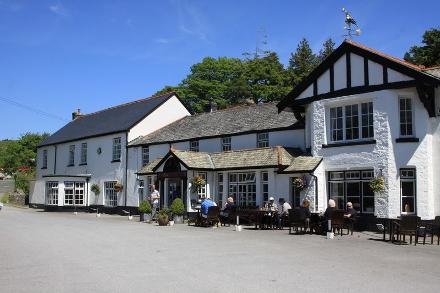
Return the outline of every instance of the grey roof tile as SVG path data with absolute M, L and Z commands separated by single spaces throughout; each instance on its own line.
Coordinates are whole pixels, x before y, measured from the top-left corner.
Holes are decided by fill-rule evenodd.
M 161 104 L 176 94 L 172 92 L 128 103 L 113 107 L 93 113 L 84 115 L 70 122 L 50 136 L 39 145 L 40 147 L 59 143 L 71 141 L 102 135 L 127 131 L 137 123 L 156 109 Z
M 203 113 L 187 116 L 160 129 L 152 133 L 134 140 L 128 144 L 132 146 L 136 145 L 165 143 L 218 136 L 283 128 L 303 128 L 304 126 L 295 119 L 294 114 L 286 111 L 279 113 L 274 102 L 256 105 L 243 105 L 207 113 Z
M 317 166 L 321 163 L 322 159 L 322 157 L 303 156 L 299 156 L 295 158 L 294 158 L 291 163 L 287 168 L 283 170 L 283 173 L 293 173 L 310 172 L 315 170 Z

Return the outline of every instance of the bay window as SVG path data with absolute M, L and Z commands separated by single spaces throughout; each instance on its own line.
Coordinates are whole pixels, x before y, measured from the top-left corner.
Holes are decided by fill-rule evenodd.
M 373 117 L 373 102 L 366 102 L 368 103 L 355 104 L 343 106 L 333 107 L 329 109 L 330 140 L 333 142 L 346 141 L 374 138 Z

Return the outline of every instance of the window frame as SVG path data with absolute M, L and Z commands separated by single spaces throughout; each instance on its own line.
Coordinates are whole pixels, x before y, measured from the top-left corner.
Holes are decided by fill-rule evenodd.
M 231 172 L 227 174 L 228 178 L 228 195 L 234 197 L 237 205 L 246 207 L 250 206 L 252 207 L 257 205 L 257 194 L 256 190 L 257 184 L 255 171 L 244 171 L 242 172 Z M 233 180 L 230 178 L 235 178 Z
M 109 207 L 117 207 L 118 205 L 118 192 L 116 192 L 115 187 L 117 181 L 105 181 L 104 184 L 104 206 Z
M 149 146 L 142 146 L 141 149 L 141 154 L 142 166 L 146 166 L 150 161 L 149 156 Z
M 88 147 L 87 143 L 81 143 L 81 150 L 80 161 L 80 165 L 87 165 L 87 151 Z
M 199 187 L 197 191 L 198 192 L 196 192 L 199 199 L 204 198 L 206 198 L 207 194 L 207 183 L 208 185 L 207 178 L 207 172 L 197 172 L 197 176 L 199 176 L 205 180 L 205 184 Z
M 195 152 L 199 152 L 199 140 L 191 140 L 189 143 L 189 150 Z
M 122 150 L 122 138 L 120 137 L 114 137 L 112 141 L 113 141 L 112 148 L 112 162 L 118 162 L 121 160 Z
M 416 168 L 407 167 L 405 168 L 400 168 L 399 172 L 400 186 L 400 213 L 403 215 L 416 215 L 417 213 L 417 175 Z M 413 183 L 413 195 L 411 196 L 403 196 L 402 193 L 402 183 L 404 182 L 409 182 Z M 412 212 L 405 212 L 403 202 L 404 198 L 413 198 L 414 207 Z M 406 172 L 404 171 L 411 171 L 413 172 L 413 176 L 408 176 L 402 177 L 402 172 Z
M 223 152 L 226 151 L 231 151 L 232 147 L 231 149 L 231 136 L 226 136 L 228 137 L 222 137 L 221 140 L 221 147 Z
M 326 119 L 327 125 L 327 136 L 330 144 L 339 143 L 365 141 L 374 140 L 374 105 L 372 101 L 362 101 L 355 103 L 349 103 L 329 106 L 326 112 L 328 118 Z M 349 130 L 353 133 L 357 133 L 357 137 L 347 138 Z M 351 127 L 347 128 L 349 118 L 351 118 L 350 123 Z M 366 117 L 366 125 L 363 124 L 363 118 Z M 368 130 L 366 135 L 364 137 L 364 129 Z M 349 109 L 351 114 L 351 116 L 347 115 Z M 338 139 L 340 134 L 342 139 Z M 365 109 L 362 105 L 366 105 Z M 355 116 L 352 112 L 356 112 Z
M 260 173 L 261 179 L 261 187 L 262 203 L 263 207 L 268 201 L 269 197 L 269 172 L 267 171 L 261 171 L 261 175 Z
M 218 200 L 218 204 L 221 208 L 223 205 L 224 197 L 225 193 L 224 186 L 224 177 L 225 173 L 221 172 L 218 172 L 217 175 L 217 188 Z
M 414 102 L 412 97 L 404 96 L 399 96 L 398 101 L 398 105 L 399 109 L 398 113 L 399 117 L 399 137 L 403 138 L 414 137 L 415 137 L 414 120 L 415 122 L 414 111 Z M 409 123 L 406 121 L 402 122 L 402 111 L 406 112 L 410 112 L 411 122 Z M 401 100 L 405 100 L 410 102 L 410 107 L 411 107 L 409 111 L 406 109 L 402 110 L 401 105 Z M 402 134 L 402 124 L 406 125 L 406 132 L 408 132 L 408 125 L 412 126 L 411 127 L 411 134 Z M 405 121 L 406 119 L 406 114 L 405 116 Z
M 259 148 L 269 147 L 269 132 L 258 132 L 256 135 L 256 147 Z
M 59 194 L 59 182 L 57 181 L 47 181 L 46 184 L 46 193 L 45 191 L 46 197 L 46 205 L 57 206 L 58 206 L 59 198 L 58 200 Z
M 42 165 L 41 169 L 47 169 L 48 161 L 48 150 L 46 149 L 43 150 L 42 159 Z
M 68 162 L 67 166 L 74 166 L 75 162 L 75 145 L 69 145 L 69 153 Z

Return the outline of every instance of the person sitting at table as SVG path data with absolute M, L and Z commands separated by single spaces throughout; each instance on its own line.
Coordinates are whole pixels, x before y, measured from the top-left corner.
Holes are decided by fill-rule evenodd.
M 306 230 L 310 228 L 310 221 L 311 213 L 309 208 L 310 206 L 310 201 L 306 199 L 304 199 L 303 202 L 298 211 L 301 219 L 305 219 L 304 220 L 306 226 Z
M 288 210 L 292 208 L 290 204 L 283 198 L 281 198 L 279 199 L 280 211 L 277 217 L 278 227 L 281 230 L 284 225 L 284 220 L 287 216 L 288 218 Z
M 356 209 L 353 208 L 353 204 L 351 202 L 347 202 L 346 214 L 345 212 L 344 217 L 349 218 L 354 218 L 357 213 Z
M 269 211 L 278 211 L 278 207 L 276 203 L 274 201 L 274 197 L 270 197 L 268 202 L 266 203 L 265 208 L 266 209 Z
M 333 212 L 336 210 L 336 204 L 334 200 L 332 199 L 331 198 L 328 202 L 328 206 L 325 212 L 324 213 L 324 221 L 321 222 L 322 231 L 328 231 L 328 220 L 331 220 Z
M 224 207 L 220 213 L 220 219 L 223 224 L 227 219 L 228 219 L 230 211 L 233 209 L 235 209 L 237 207 L 234 201 L 233 197 L 228 197 L 227 201 L 224 206 Z
M 213 201 L 212 200 L 209 195 L 208 195 L 203 201 L 201 205 L 201 215 L 202 217 L 207 218 L 208 211 L 209 207 L 213 206 L 217 206 L 217 204 Z

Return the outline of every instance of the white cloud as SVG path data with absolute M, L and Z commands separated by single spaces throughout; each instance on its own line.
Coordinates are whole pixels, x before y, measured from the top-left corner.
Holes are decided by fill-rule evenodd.
M 68 16 L 68 12 L 67 11 L 62 5 L 58 3 L 59 4 L 55 4 L 51 5 L 48 7 L 51 12 L 59 16 L 65 17 Z

